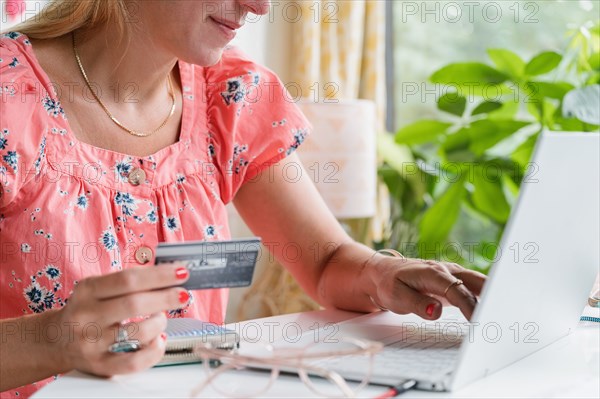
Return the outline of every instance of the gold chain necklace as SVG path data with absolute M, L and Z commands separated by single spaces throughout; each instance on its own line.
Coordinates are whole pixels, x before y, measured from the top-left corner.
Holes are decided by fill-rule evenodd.
M 87 85 L 92 94 L 101 107 L 102 107 L 111 120 L 122 129 L 132 135 L 139 137 L 147 137 L 155 133 L 164 127 L 174 113 L 176 106 L 176 101 L 171 82 L 170 73 L 167 77 L 168 90 L 172 100 L 172 104 L 171 109 L 168 115 L 159 127 L 148 133 L 137 132 L 126 127 L 117 120 L 103 103 L 92 88 L 82 64 L 77 50 L 75 37 L 75 33 L 73 31 L 72 34 L 73 50 L 80 70 Z

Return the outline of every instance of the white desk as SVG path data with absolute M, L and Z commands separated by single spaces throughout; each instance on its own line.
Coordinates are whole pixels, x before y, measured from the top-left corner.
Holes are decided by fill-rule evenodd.
M 595 325 L 588 327 L 579 327 L 576 332 L 516 363 L 453 393 L 438 393 L 418 391 L 409 391 L 401 396 L 407 398 L 429 398 L 533 397 L 548 398 L 555 397 L 600 398 L 600 326 Z M 192 365 L 155 368 L 133 375 L 119 376 L 108 379 L 101 379 L 75 372 L 69 373 L 39 391 L 33 398 L 168 398 L 186 398 L 193 387 L 199 383 L 204 374 L 202 365 Z M 299 326 L 303 332 L 311 332 L 317 322 L 322 326 L 329 322 L 337 322 L 362 317 L 367 327 L 371 324 L 377 324 L 392 317 L 402 321 L 414 321 L 416 316 L 402 316 L 385 313 L 362 315 L 346 312 L 329 310 L 281 316 L 239 323 L 234 326 L 245 337 L 253 338 L 260 327 L 263 338 L 274 339 L 282 338 L 284 331 L 289 336 L 296 333 Z M 281 375 L 265 396 L 270 397 L 314 397 L 313 393 L 295 376 Z M 256 374 L 246 371 L 236 371 L 231 377 L 238 383 L 251 384 Z M 381 387 L 369 387 L 361 392 L 360 397 L 374 397 L 386 390 Z M 215 393 L 208 390 L 202 393 L 206 397 L 214 397 Z

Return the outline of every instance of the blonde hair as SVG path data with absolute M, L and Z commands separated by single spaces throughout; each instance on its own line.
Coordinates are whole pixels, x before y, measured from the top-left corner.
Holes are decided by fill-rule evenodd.
M 126 26 L 129 14 L 124 0 L 53 0 L 36 15 L 2 32 L 13 31 L 22 33 L 33 39 L 49 39 L 62 36 L 82 27 L 93 28 L 103 24 L 113 24 L 120 40 L 128 36 L 128 30 Z

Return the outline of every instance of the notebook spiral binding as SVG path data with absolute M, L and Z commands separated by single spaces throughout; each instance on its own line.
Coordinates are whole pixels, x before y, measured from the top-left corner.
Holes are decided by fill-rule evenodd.
M 229 350 L 233 350 L 239 347 L 240 338 L 236 332 L 225 328 L 216 324 L 188 318 L 180 318 L 176 319 L 168 319 L 166 333 L 167 337 L 165 354 L 161 360 L 156 366 L 162 366 L 182 364 L 197 363 L 201 363 L 201 358 L 194 354 L 194 347 L 199 344 L 204 344 L 209 343 L 217 348 Z
M 580 321 L 583 322 L 595 322 L 600 323 L 600 318 L 596 317 L 585 316 L 581 316 Z

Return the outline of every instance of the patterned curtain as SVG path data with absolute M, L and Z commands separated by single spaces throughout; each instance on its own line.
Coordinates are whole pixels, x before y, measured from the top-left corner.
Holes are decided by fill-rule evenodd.
M 298 55 L 292 62 L 292 80 L 298 83 L 305 97 L 313 97 L 318 89 L 319 99 L 369 99 L 374 101 L 378 108 L 379 119 L 383 128 L 386 98 L 385 93 L 385 1 L 375 0 L 312 0 L 294 2 L 300 11 L 301 21 L 292 23 L 293 52 Z
M 297 9 L 298 20 L 292 20 L 292 46 L 294 56 L 290 73 L 291 79 L 305 98 L 315 101 L 337 99 L 341 100 L 368 99 L 376 102 L 378 129 L 384 131 L 386 97 L 385 88 L 385 0 L 300 0 L 290 2 L 287 7 Z M 271 262 L 263 271 L 261 276 L 247 293 L 238 311 L 237 319 L 241 320 L 251 318 L 319 309 L 318 305 L 305 294 L 286 270 L 275 262 Z M 371 222 L 371 236 L 379 234 L 382 217 L 378 215 L 373 220 L 354 223 L 353 229 L 366 230 Z

